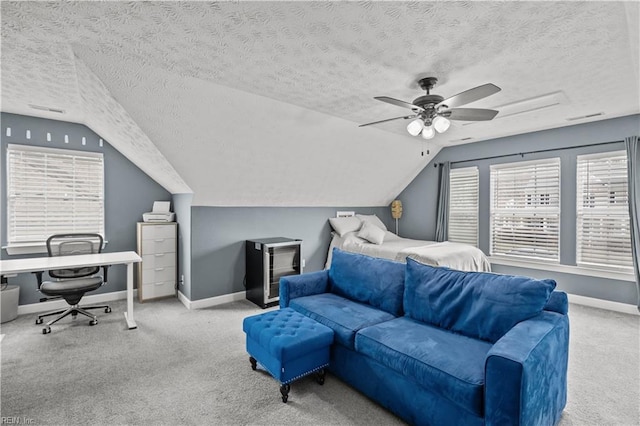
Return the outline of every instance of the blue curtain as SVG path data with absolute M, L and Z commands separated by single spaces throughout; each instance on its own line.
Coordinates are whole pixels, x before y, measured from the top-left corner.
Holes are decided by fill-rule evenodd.
M 441 164 L 439 170 L 439 188 L 437 209 L 436 226 L 435 240 L 441 242 L 447 240 L 448 236 L 449 197 L 449 183 L 450 163 L 446 162 Z
M 627 157 L 628 179 L 628 200 L 630 216 L 630 228 L 632 249 L 632 253 L 636 283 L 638 294 L 638 309 L 640 312 L 640 211 L 640 157 L 639 140 L 638 136 L 630 136 L 625 139 Z

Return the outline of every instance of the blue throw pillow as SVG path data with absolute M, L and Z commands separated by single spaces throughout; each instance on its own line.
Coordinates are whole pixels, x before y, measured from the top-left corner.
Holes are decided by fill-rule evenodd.
M 441 267 L 428 266 L 408 258 L 406 268 L 404 303 L 405 316 L 471 337 L 495 342 L 516 324 L 540 313 L 543 309 L 556 285 L 555 281 L 549 279 L 539 280 L 527 277 L 503 275 L 483 272 L 464 272 Z
M 331 292 L 354 301 L 365 303 L 390 313 L 395 316 L 401 316 L 403 312 L 402 305 L 405 280 L 405 265 L 399 262 L 347 252 L 334 248 L 329 273 L 329 280 Z

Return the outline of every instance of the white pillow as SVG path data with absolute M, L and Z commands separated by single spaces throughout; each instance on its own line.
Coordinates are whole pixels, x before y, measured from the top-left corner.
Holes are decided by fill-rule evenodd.
M 354 216 L 349 217 L 344 217 L 330 218 L 329 221 L 331 226 L 337 234 L 342 238 L 346 233 L 351 232 L 358 231 L 362 224 L 361 220 Z
M 361 229 L 358 233 L 357 236 L 375 244 L 382 244 L 385 236 L 385 231 L 374 225 L 373 226 L 371 223 L 364 221 Z
M 356 218 L 357 217 L 364 222 L 367 222 L 383 230 L 383 231 L 387 231 L 387 229 L 385 225 L 375 214 L 371 215 L 366 215 L 356 214 Z

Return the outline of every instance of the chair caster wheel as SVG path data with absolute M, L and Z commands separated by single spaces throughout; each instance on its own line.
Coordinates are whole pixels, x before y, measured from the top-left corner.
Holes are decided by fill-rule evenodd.
M 107 307 L 104 312 L 107 313 L 111 313 L 112 311 L 110 307 Z
M 43 319 L 41 318 L 39 318 L 35 320 L 35 324 L 38 325 L 43 323 Z
M 99 322 L 96 320 L 92 320 L 89 322 L 90 326 L 93 326 L 97 324 Z
M 42 334 L 49 334 L 51 332 L 51 328 L 49 327 L 47 327 L 42 329 Z

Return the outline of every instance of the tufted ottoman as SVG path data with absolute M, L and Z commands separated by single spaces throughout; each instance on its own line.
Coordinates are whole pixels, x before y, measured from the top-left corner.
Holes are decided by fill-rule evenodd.
M 258 362 L 276 379 L 281 383 L 280 390 L 283 402 L 287 402 L 291 382 L 310 373 L 317 372 L 317 380 L 319 384 L 324 384 L 324 369 L 329 363 L 329 348 L 333 340 L 333 330 L 289 308 L 285 308 L 245 318 L 243 322 L 243 330 L 246 334 L 246 349 L 250 356 L 250 363 L 254 371 Z

